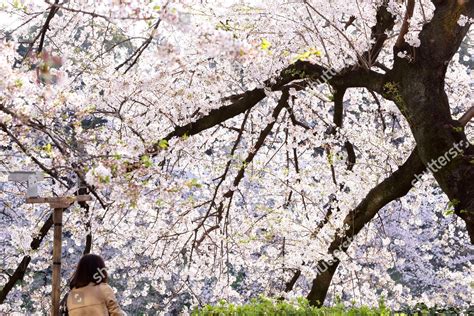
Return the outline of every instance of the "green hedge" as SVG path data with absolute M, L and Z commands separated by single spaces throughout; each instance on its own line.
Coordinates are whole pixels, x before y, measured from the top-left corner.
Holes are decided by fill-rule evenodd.
M 324 307 L 318 308 L 310 306 L 308 301 L 304 298 L 300 298 L 290 301 L 279 300 L 263 297 L 257 299 L 253 299 L 248 303 L 244 305 L 235 305 L 222 300 L 215 306 L 207 305 L 202 308 L 193 310 L 192 315 L 197 316 L 238 316 L 243 315 L 259 316 L 270 315 L 292 315 L 296 316 L 311 315 L 323 316 L 328 315 L 351 315 L 355 316 L 374 315 L 395 315 L 399 316 L 414 315 L 458 315 L 462 314 L 467 315 L 471 315 L 474 310 L 462 311 L 455 308 L 444 309 L 428 308 L 422 304 L 416 306 L 409 310 L 393 311 L 386 307 L 383 300 L 380 300 L 378 307 L 369 307 L 365 306 L 359 307 L 347 307 L 339 301 L 333 307 Z

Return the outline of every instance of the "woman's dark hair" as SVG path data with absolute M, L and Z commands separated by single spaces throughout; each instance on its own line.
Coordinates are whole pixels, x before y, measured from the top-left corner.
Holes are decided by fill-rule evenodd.
M 108 276 L 106 270 L 104 260 L 100 256 L 93 254 L 85 254 L 80 260 L 74 273 L 69 285 L 71 289 L 75 288 L 79 288 L 87 286 L 91 282 L 97 285 L 101 283 L 107 283 Z

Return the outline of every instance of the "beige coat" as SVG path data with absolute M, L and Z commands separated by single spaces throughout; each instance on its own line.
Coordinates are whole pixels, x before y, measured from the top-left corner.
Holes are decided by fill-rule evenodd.
M 67 301 L 68 312 L 70 316 L 105 316 L 109 315 L 114 316 L 122 316 L 126 314 L 120 309 L 112 289 L 108 284 L 104 283 L 97 285 L 90 283 L 89 285 L 77 289 L 75 288 L 71 290 L 68 296 Z

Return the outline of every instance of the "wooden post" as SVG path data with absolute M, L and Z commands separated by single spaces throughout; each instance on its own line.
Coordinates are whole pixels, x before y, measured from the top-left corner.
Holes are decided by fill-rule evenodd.
M 54 208 L 53 213 L 54 232 L 53 249 L 53 255 L 52 278 L 52 316 L 59 316 L 60 302 L 61 273 L 61 264 L 62 242 L 62 217 L 64 209 L 62 208 Z
M 61 272 L 62 237 L 62 223 L 63 211 L 76 201 L 79 202 L 90 201 L 91 197 L 88 195 L 78 195 L 76 196 L 50 197 L 41 198 L 43 197 L 29 197 L 26 199 L 26 203 L 48 203 L 53 210 L 54 235 L 53 244 L 53 254 L 52 277 L 52 316 L 60 316 Z

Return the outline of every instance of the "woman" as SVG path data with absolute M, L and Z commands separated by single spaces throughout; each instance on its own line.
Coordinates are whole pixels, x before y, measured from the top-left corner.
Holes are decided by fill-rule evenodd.
M 107 283 L 107 274 L 104 261 L 100 256 L 92 254 L 86 254 L 80 260 L 70 283 L 71 290 L 67 298 L 67 307 L 69 316 L 100 316 L 104 315 L 119 316 L 125 315 L 118 304 L 112 289 Z

